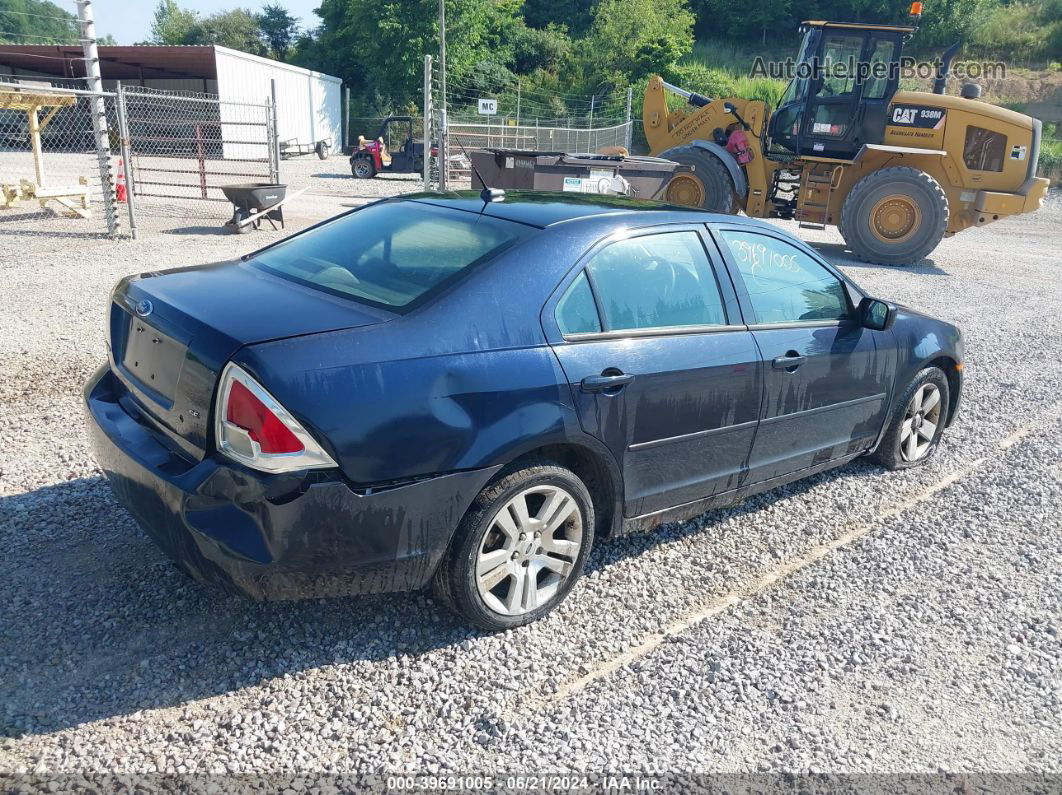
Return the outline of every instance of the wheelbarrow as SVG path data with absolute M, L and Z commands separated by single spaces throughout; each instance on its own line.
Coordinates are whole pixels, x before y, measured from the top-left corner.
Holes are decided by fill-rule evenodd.
M 280 228 L 284 229 L 284 222 L 282 204 L 304 191 L 288 195 L 286 184 L 250 183 L 237 185 L 221 186 L 222 193 L 234 206 L 233 216 L 224 226 L 241 235 L 252 228 L 258 229 L 263 218 L 269 222 L 274 229 L 278 229 L 276 222 L 280 222 Z

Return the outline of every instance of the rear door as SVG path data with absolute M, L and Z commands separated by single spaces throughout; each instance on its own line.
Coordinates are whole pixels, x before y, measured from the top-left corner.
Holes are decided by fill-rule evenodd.
M 760 481 L 783 475 L 856 452 L 870 445 L 882 426 L 891 388 L 889 353 L 891 333 L 864 329 L 857 321 L 853 301 L 843 280 L 821 260 L 779 235 L 760 228 L 719 226 L 715 231 L 728 262 L 744 314 L 763 359 L 764 397 L 759 428 L 751 456 L 752 480 Z
M 561 285 L 543 311 L 543 326 L 570 384 L 583 429 L 605 442 L 623 469 L 627 517 L 651 513 L 733 488 L 746 473 L 762 395 L 758 354 L 752 335 L 741 322 L 734 292 L 701 226 L 657 228 L 599 244 Z

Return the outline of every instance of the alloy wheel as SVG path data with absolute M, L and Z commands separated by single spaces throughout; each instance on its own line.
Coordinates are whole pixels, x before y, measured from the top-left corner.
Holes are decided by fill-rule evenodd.
M 555 596 L 565 581 L 571 577 L 583 542 L 584 531 L 582 513 L 574 497 L 561 487 L 543 484 L 523 490 L 508 501 L 497 511 L 481 541 L 476 566 L 477 591 L 488 609 L 503 615 L 516 616 L 535 610 Z
M 928 453 L 936 436 L 941 419 L 941 391 L 934 383 L 924 383 L 915 392 L 906 409 L 900 435 L 900 450 L 902 459 L 909 462 L 918 461 Z

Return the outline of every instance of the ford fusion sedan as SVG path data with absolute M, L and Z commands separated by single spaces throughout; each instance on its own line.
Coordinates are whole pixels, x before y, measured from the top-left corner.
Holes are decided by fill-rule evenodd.
M 264 600 L 432 588 L 471 624 L 496 631 L 533 621 L 556 607 L 577 582 L 594 541 L 697 514 L 867 455 L 891 470 L 928 461 L 957 412 L 962 386 L 962 340 L 955 326 L 873 298 L 793 236 L 761 222 L 618 198 L 489 193 L 421 194 L 387 200 L 345 214 L 233 262 L 130 276 L 115 288 L 109 310 L 109 358 L 84 389 L 95 453 L 119 500 L 160 547 L 196 579 Z

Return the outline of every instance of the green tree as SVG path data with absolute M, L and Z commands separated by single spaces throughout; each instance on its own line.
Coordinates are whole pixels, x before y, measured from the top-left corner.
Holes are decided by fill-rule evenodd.
M 690 51 L 693 41 L 694 16 L 684 0 L 601 0 L 593 11 L 593 21 L 586 37 L 577 46 L 585 84 L 590 85 L 597 79 L 619 83 L 627 83 L 643 79 L 646 75 L 664 71 Z
M 198 16 L 195 11 L 180 8 L 175 0 L 160 0 L 154 15 L 151 43 L 169 45 L 187 44 L 189 37 L 198 24 Z
M 264 5 L 262 11 L 258 16 L 258 24 L 262 35 L 273 57 L 278 60 L 285 60 L 299 35 L 298 20 L 294 17 L 282 6 L 278 2 Z
M 565 26 L 573 35 L 583 35 L 590 25 L 592 17 L 593 0 L 525 0 L 523 7 L 523 16 L 528 25 L 535 28 L 544 28 L 550 25 Z
M 0 43 L 43 44 L 78 44 L 77 16 L 46 0 L 0 0 Z
M 323 0 L 316 12 L 323 22 L 311 45 L 301 41 L 297 50 L 297 62 L 342 77 L 356 95 L 397 103 L 420 100 L 424 53 L 438 53 L 438 0 Z M 520 14 L 520 0 L 447 0 L 447 70 L 456 92 L 475 75 L 491 74 L 494 78 L 511 79 L 510 67 L 514 57 L 514 32 L 525 27 Z
M 262 34 L 257 15 L 247 9 L 237 9 L 217 13 L 203 19 L 191 29 L 184 43 L 189 44 L 213 44 L 227 47 L 256 55 L 267 55 L 266 47 L 262 39 Z

